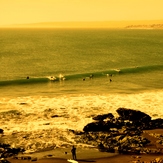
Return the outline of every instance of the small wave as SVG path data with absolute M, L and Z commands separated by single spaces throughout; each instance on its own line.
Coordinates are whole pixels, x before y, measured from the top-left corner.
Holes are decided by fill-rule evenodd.
M 16 85 L 31 84 L 37 84 L 51 82 L 55 82 L 67 80 L 74 80 L 79 79 L 84 80 L 88 78 L 91 79 L 94 77 L 98 78 L 107 76 L 118 75 L 126 75 L 130 73 L 144 73 L 148 72 L 157 71 L 157 70 L 162 71 L 163 69 L 163 65 L 151 65 L 149 66 L 142 66 L 132 67 L 117 69 L 112 69 L 104 71 L 88 73 L 74 74 L 66 75 L 64 76 L 61 74 L 58 76 L 43 77 L 39 78 L 33 77 L 28 77 L 24 79 L 9 80 L 5 81 L 0 81 L 0 86 Z
M 10 110 L 8 111 L 4 112 L 6 111 L 2 112 L 0 112 L 0 115 L 20 115 L 21 114 L 20 111 L 16 110 Z
M 14 80 L 0 81 L 0 86 L 17 85 L 27 84 L 31 84 L 44 83 L 49 81 L 49 79 L 47 78 L 30 78 L 28 79 L 18 79 Z
M 126 68 L 120 69 L 119 73 L 123 74 L 130 73 L 139 73 L 150 72 L 159 70 L 163 70 L 163 65 L 151 65 L 149 66 L 144 66 L 138 67 L 140 66 L 130 68 Z

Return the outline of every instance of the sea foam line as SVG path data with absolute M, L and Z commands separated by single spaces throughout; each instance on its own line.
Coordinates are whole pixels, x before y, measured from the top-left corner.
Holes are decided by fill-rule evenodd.
M 133 109 L 140 110 L 148 114 L 154 118 L 163 118 L 163 107 L 162 105 L 163 101 L 162 97 L 163 95 L 163 91 L 159 91 L 155 92 L 149 92 L 134 94 L 123 94 L 93 95 L 63 96 L 50 98 L 48 97 L 35 96 L 31 96 L 19 98 L 0 98 L 0 120 L 1 128 L 4 129 L 6 137 L 5 141 L 10 144 L 14 147 L 25 147 L 26 150 L 30 150 L 32 149 L 35 151 L 47 148 L 62 147 L 70 146 L 75 143 L 73 139 L 73 135 L 70 134 L 69 130 L 77 130 L 82 131 L 83 127 L 88 123 L 92 122 L 92 117 L 99 114 L 111 113 L 115 114 L 117 109 L 120 107 L 124 107 Z

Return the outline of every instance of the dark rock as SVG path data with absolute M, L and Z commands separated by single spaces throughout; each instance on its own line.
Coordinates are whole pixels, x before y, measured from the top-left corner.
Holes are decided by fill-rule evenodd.
M 95 117 L 93 117 L 93 121 L 94 120 L 102 121 L 107 118 L 112 119 L 114 118 L 114 115 L 112 113 L 108 113 L 108 114 L 99 115 Z
M 159 118 L 157 119 L 155 119 L 151 121 L 150 125 L 152 129 L 154 129 L 163 128 L 163 119 Z
M 86 125 L 83 129 L 84 132 L 88 132 L 93 131 L 93 132 L 102 131 L 109 131 L 110 127 L 108 125 L 107 126 L 105 122 L 101 121 L 97 122 L 93 122 Z
M 143 112 L 136 110 L 129 109 L 125 108 L 120 108 L 116 110 L 118 114 L 122 119 L 132 121 L 137 121 L 146 122 L 146 123 L 151 121 L 151 117 L 147 114 Z
M 60 117 L 58 115 L 52 115 L 51 118 L 53 118 Z
M 112 121 L 107 121 L 105 125 L 109 128 L 112 128 L 121 129 L 124 124 L 123 123 L 123 122 L 118 121 L 110 122 Z
M 99 151 L 101 152 L 105 152 L 106 150 L 103 144 L 101 142 L 98 146 Z
M 31 158 L 31 161 L 37 161 L 37 157 L 33 157 L 35 158 Z
M 50 125 L 50 123 L 45 123 L 42 125 Z
M 4 132 L 4 130 L 2 129 L 0 129 L 0 134 L 3 134 Z
M 0 143 L 0 147 L 5 149 L 10 147 L 10 145 L 8 144 Z
M 9 144 L 5 144 L 1 143 L 0 146 L 0 147 L 2 150 L 1 154 L 1 158 L 8 158 L 9 157 L 14 156 L 21 152 L 24 152 L 24 149 L 18 148 L 11 148 Z
M 123 120 L 115 119 L 114 120 L 100 121 L 90 123 L 86 125 L 83 129 L 84 132 L 88 132 L 93 131 L 95 132 L 100 131 L 104 131 L 102 132 L 108 131 L 112 128 L 121 129 L 125 124 Z
M 69 131 L 76 135 L 80 135 L 84 134 L 84 132 L 72 130 L 72 129 L 67 130 Z
M 20 105 L 27 105 L 27 103 L 23 102 L 21 102 Z
M 24 160 L 31 160 L 31 156 L 22 156 L 21 159 Z

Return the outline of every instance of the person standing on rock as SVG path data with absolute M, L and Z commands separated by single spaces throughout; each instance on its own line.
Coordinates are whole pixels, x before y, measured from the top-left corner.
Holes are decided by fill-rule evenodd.
M 73 160 L 76 160 L 76 148 L 73 146 L 71 150 Z

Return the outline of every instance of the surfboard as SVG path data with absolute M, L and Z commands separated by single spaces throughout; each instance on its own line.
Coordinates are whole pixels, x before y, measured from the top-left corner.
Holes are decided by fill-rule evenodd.
M 66 160 L 69 162 L 74 163 L 79 163 L 75 160 L 69 159 Z

